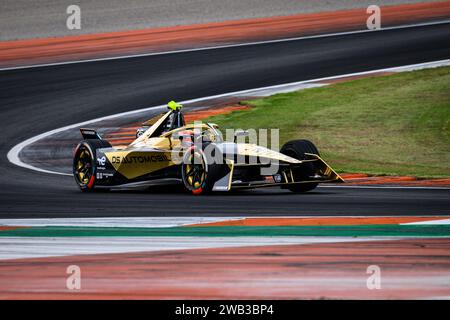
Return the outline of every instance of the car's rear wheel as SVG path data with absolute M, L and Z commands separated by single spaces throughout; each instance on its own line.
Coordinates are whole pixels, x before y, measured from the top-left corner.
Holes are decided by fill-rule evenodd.
M 112 147 L 107 141 L 101 140 L 84 140 L 79 143 L 75 150 L 73 164 L 73 174 L 76 182 L 82 191 L 92 191 L 95 189 L 96 169 L 95 163 L 96 149 L 99 148 Z
M 193 146 L 186 151 L 183 159 L 182 170 L 182 177 L 185 187 L 192 193 L 197 195 L 209 193 L 211 192 L 216 181 L 222 177 L 222 172 L 223 164 L 217 164 L 210 160 L 203 150 L 195 146 Z
M 304 153 L 309 153 L 319 155 L 319 152 L 317 148 L 313 143 L 308 140 L 295 140 L 285 143 L 279 152 L 298 160 L 304 160 L 308 158 Z M 292 192 L 301 193 L 306 192 L 315 189 L 319 183 L 312 182 L 307 183 L 301 183 L 284 186 Z M 315 169 L 313 163 L 304 163 L 296 178 L 301 181 L 311 179 L 308 178 L 315 175 Z

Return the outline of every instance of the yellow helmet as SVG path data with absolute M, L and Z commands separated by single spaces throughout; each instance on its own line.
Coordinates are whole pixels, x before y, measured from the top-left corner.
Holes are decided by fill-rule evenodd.
M 184 106 L 180 104 L 172 100 L 173 101 L 170 101 L 167 105 L 168 108 L 175 111 L 178 110 L 182 110 L 180 109 Z

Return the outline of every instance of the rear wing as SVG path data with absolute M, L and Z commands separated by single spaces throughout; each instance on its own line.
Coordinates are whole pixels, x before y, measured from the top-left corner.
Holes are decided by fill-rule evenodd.
M 95 139 L 102 140 L 101 136 L 99 135 L 95 129 L 80 128 L 81 136 L 82 134 L 83 139 Z

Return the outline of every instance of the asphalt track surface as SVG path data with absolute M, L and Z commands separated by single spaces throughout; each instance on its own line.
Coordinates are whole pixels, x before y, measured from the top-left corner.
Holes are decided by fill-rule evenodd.
M 0 71 L 0 112 L 2 121 L 0 155 L 0 218 L 125 216 L 228 215 L 412 215 L 444 215 L 450 213 L 450 190 L 337 188 L 319 188 L 309 194 L 297 195 L 275 188 L 198 197 L 170 190 L 128 191 L 86 194 L 80 192 L 71 177 L 45 174 L 18 167 L 8 162 L 6 154 L 16 144 L 30 137 L 55 128 L 111 114 L 164 103 L 169 99 L 183 100 L 270 85 L 450 58 L 450 24 L 431 26 L 265 44 L 201 51 L 19 70 Z

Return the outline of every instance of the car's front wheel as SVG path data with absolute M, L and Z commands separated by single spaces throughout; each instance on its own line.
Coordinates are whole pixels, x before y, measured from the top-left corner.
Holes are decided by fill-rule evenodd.
M 313 143 L 307 140 L 294 140 L 288 142 L 284 144 L 280 151 L 281 153 L 296 159 L 299 160 L 304 160 L 308 158 L 304 153 L 309 153 L 319 155 L 319 151 Z M 309 182 L 305 183 L 302 183 L 287 185 L 284 187 L 293 192 L 300 193 L 306 192 L 315 189 L 319 183 L 313 182 Z M 295 177 L 299 180 L 309 180 L 311 176 L 314 176 L 316 171 L 314 165 L 311 163 L 305 163 L 301 168 L 297 177 Z
M 185 186 L 189 191 L 196 195 L 205 194 L 211 192 L 215 184 L 223 175 L 223 164 L 215 163 L 207 156 L 203 150 L 195 146 L 191 146 L 184 154 L 182 168 L 182 179 Z

